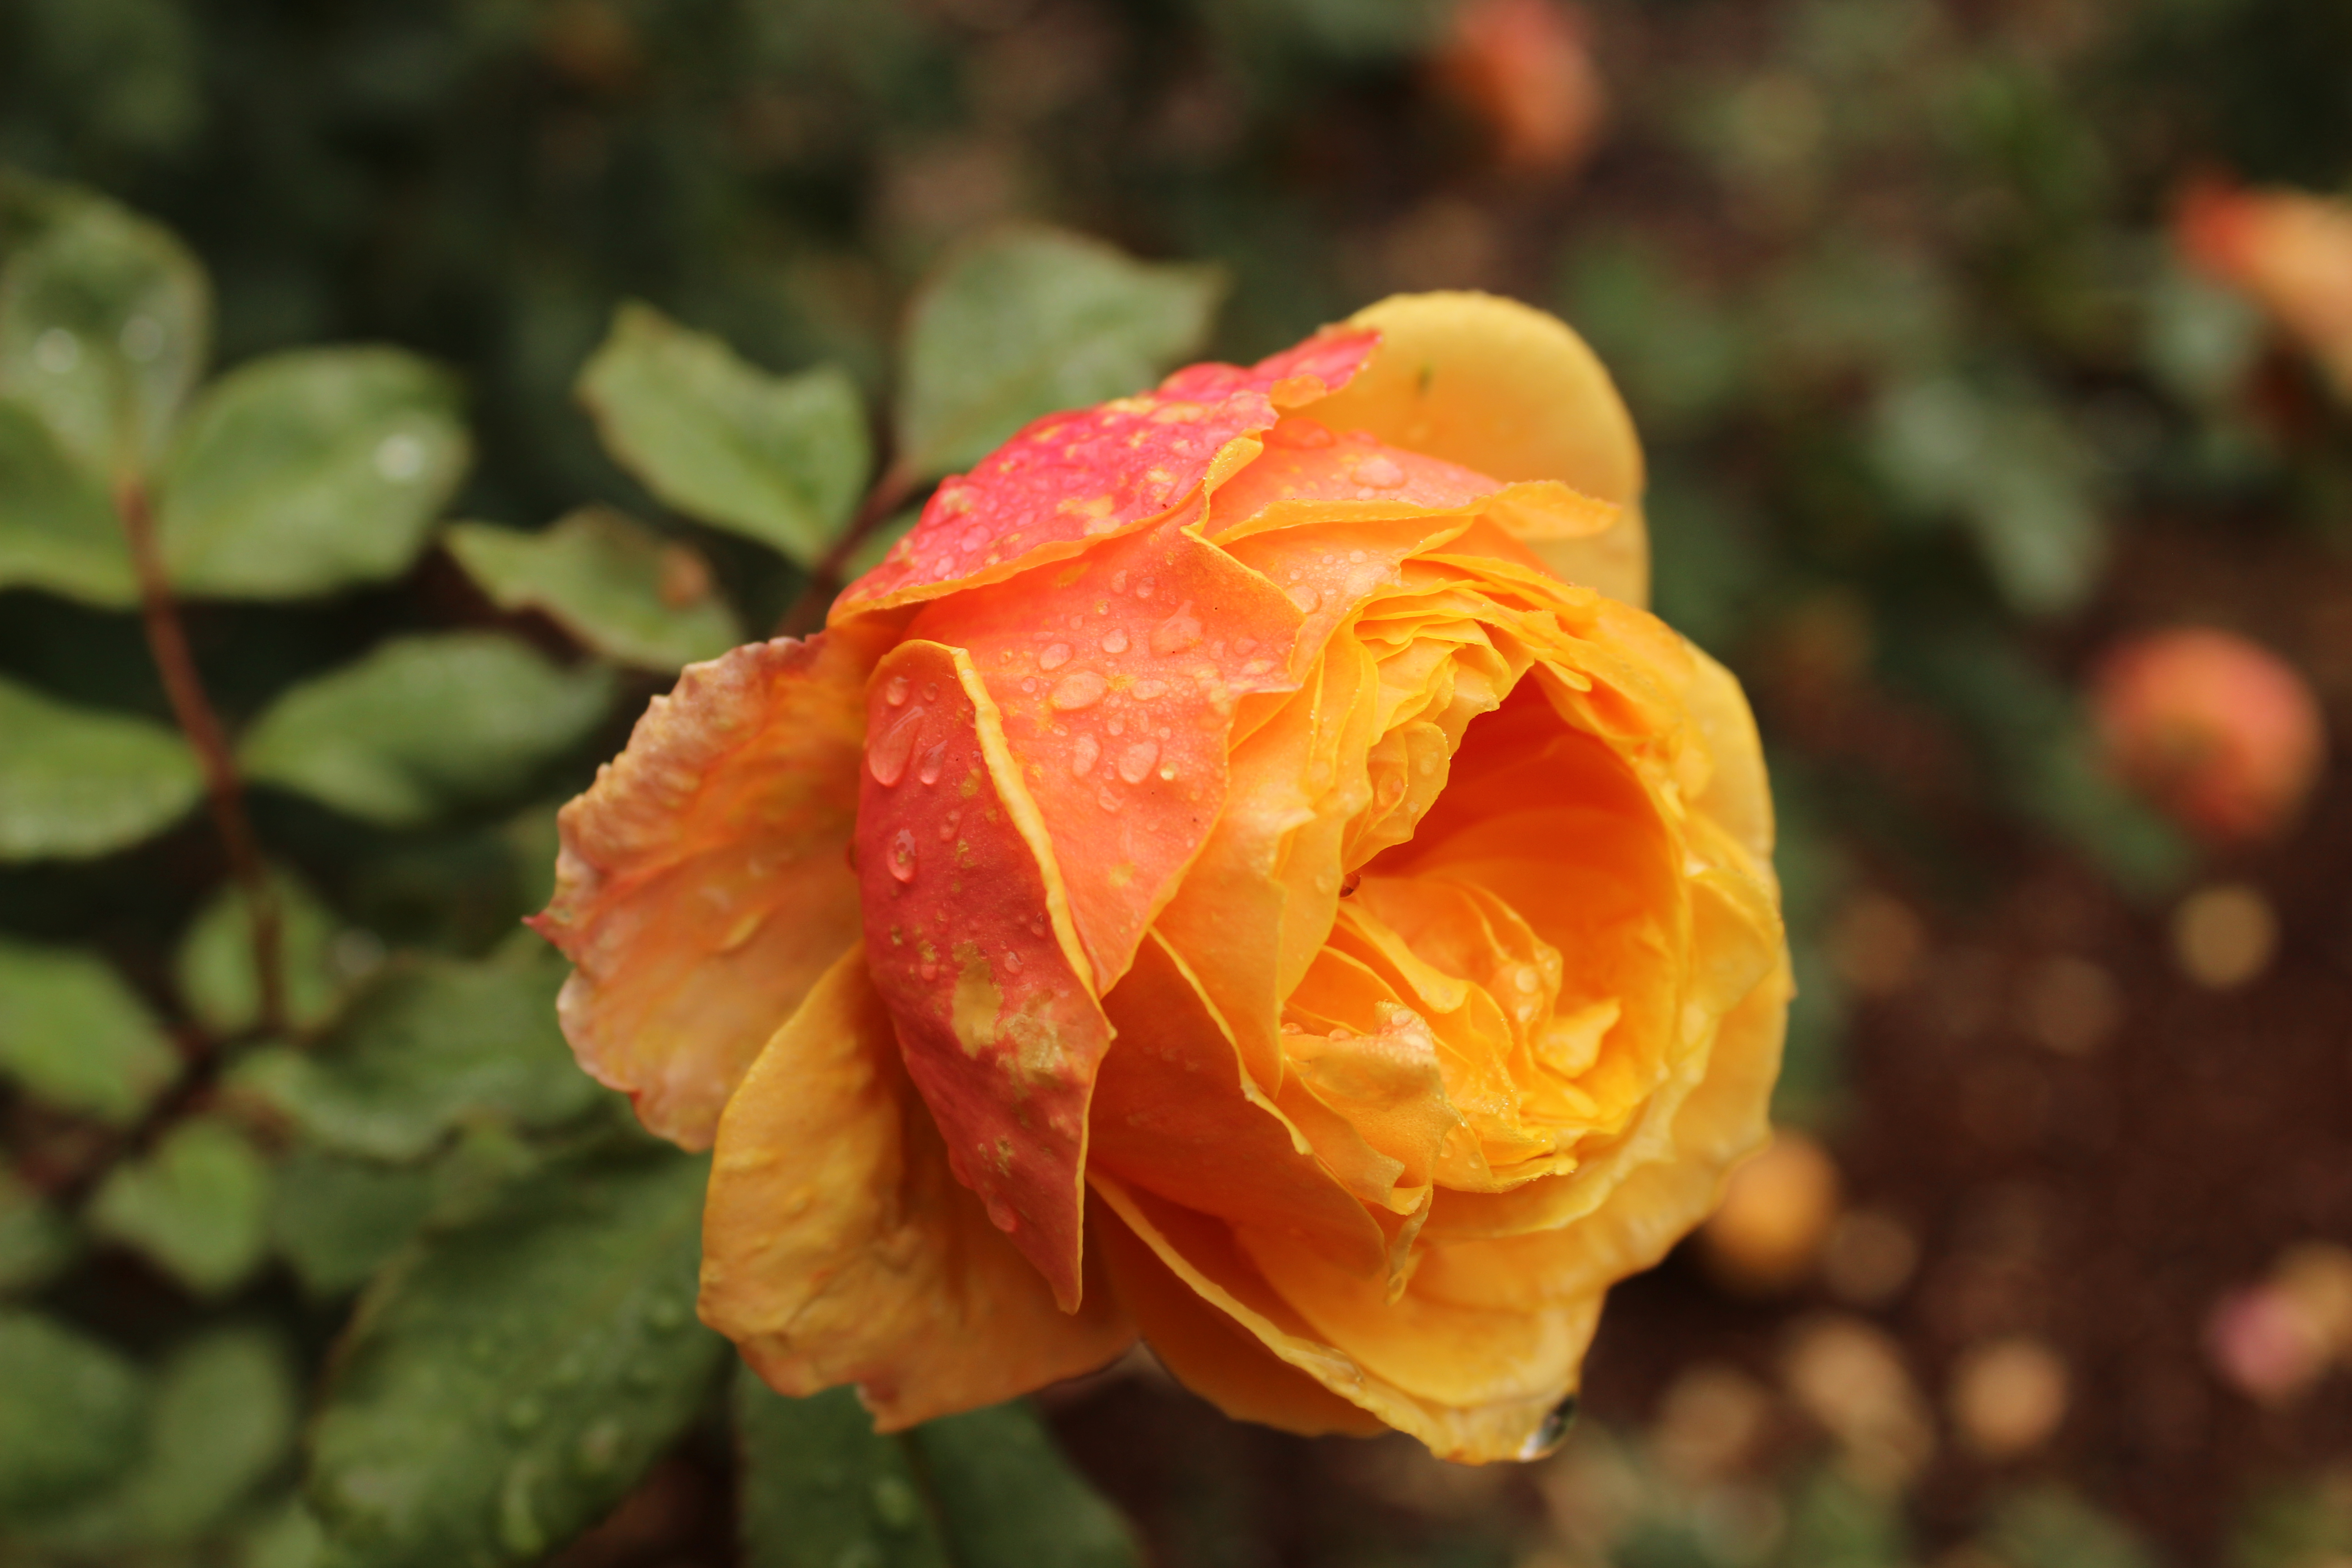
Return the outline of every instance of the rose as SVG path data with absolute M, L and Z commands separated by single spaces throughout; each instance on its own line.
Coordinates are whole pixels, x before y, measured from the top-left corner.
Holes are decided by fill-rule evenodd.
M 2110 647 L 2095 668 L 2091 688 L 2093 716 L 2108 768 L 2199 835 L 2216 843 L 2251 842 L 2273 836 L 2294 819 L 2316 782 L 2326 755 L 2325 726 L 2318 702 L 2299 671 L 2276 655 L 2242 637 L 2214 628 L 2189 626 L 2135 636 Z
M 561 1010 L 579 1058 L 661 1134 L 714 1152 L 700 1310 L 785 1393 L 854 1382 L 885 1429 L 1007 1397 L 1105 1363 L 1142 1334 L 1175 1375 L 1234 1414 L 1302 1431 L 1402 1429 L 1463 1460 L 1532 1456 L 1556 1439 L 1607 1284 L 1651 1263 L 1705 1214 L 1731 1163 L 1760 1142 L 1788 990 L 1762 765 L 1737 682 L 1644 611 L 1639 447 L 1604 371 L 1565 326 L 1524 306 L 1461 294 L 1395 298 L 1252 369 L 1195 365 L 1146 395 L 1039 420 L 931 499 L 917 528 L 836 604 L 824 634 L 748 647 L 687 672 L 564 818 L 558 893 L 538 924 L 576 963 Z

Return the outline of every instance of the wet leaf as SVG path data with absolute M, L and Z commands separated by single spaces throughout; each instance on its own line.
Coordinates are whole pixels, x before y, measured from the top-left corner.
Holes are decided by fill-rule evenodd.
M 365 820 L 394 826 L 422 824 L 446 805 L 509 793 L 523 786 L 539 768 L 582 741 L 609 709 L 614 685 L 610 671 L 592 665 L 563 670 L 511 638 L 486 633 L 456 633 L 394 639 L 356 662 L 293 689 L 260 717 L 241 743 L 240 759 L 250 779 L 296 791 Z
M 436 1195 L 434 1172 L 420 1166 L 379 1164 L 305 1148 L 289 1154 L 281 1164 L 274 1193 L 271 1227 L 277 1247 L 311 1294 L 324 1299 L 359 1287 L 413 1236 L 433 1208 Z
M 469 449 L 454 383 L 445 373 L 400 350 L 371 348 L 306 350 L 253 361 L 213 384 L 195 406 L 158 480 L 157 530 L 166 574 L 187 594 L 263 598 L 299 597 L 397 576 L 408 567 L 466 469 Z
M 178 1077 L 181 1058 L 144 1005 L 109 964 L 94 954 L 69 949 L 0 942 L 0 1073 L 47 1104 L 116 1126 L 129 1126 Z
M 1142 1562 L 1132 1534 L 1118 1512 L 1062 1457 L 1039 1417 L 1026 1403 L 1017 1401 L 925 1424 L 914 1432 L 957 1563 L 968 1568 L 1134 1568 Z
M 611 509 L 589 508 L 571 514 L 536 535 L 473 521 L 455 524 L 443 536 L 449 552 L 495 604 L 507 610 L 536 609 L 549 616 L 587 648 L 625 664 L 673 672 L 688 663 L 715 658 L 743 640 L 741 627 L 713 585 L 708 563 L 685 544 L 668 542 Z
M 137 1250 L 198 1295 L 218 1295 L 245 1280 L 266 1251 L 270 1166 L 236 1128 L 215 1118 L 196 1118 L 178 1123 L 144 1157 L 115 1168 L 93 1199 L 89 1216 L 94 1231 Z
M 138 588 L 123 530 L 102 483 L 77 466 L 32 408 L 12 398 L 0 397 L 0 588 L 26 584 L 106 607 L 125 607 L 138 603 Z
M 845 374 L 831 365 L 787 378 L 772 375 L 742 360 L 718 338 L 685 328 L 649 307 L 635 302 L 622 306 L 608 338 L 583 371 L 577 388 L 613 456 L 665 504 L 703 521 L 763 542 L 805 566 L 819 558 L 853 512 L 872 461 L 866 419 L 856 388 Z
M 240 887 L 234 880 L 224 885 L 191 922 L 174 961 L 174 978 L 188 1011 L 215 1035 L 232 1035 L 254 1026 L 259 1019 L 258 986 L 247 902 Z M 288 1023 L 302 1031 L 318 1027 L 332 1018 L 345 988 L 333 960 L 337 919 L 299 879 L 280 869 L 272 873 L 279 925 L 279 956 L 285 980 Z
M 5 1170 L 0 1170 L 0 1293 L 12 1294 L 37 1289 L 69 1264 L 79 1252 L 79 1239 L 72 1226 L 56 1208 Z
M 21 1310 L 0 1310 L 0 1521 L 17 1521 L 68 1504 L 127 1468 L 137 1454 L 148 1393 L 139 1370 L 112 1349 L 45 1315 Z
M 961 250 L 926 285 L 911 311 L 903 357 L 898 432 L 900 463 L 920 479 L 969 468 L 1036 416 L 1144 390 L 1202 342 L 1226 288 L 1223 274 L 1212 268 L 1139 263 L 1097 241 L 1045 227 L 1007 228 Z
M 52 191 L 42 205 L 48 220 L 0 260 L 0 390 L 37 411 L 77 465 L 102 486 L 145 469 L 160 454 L 208 353 L 211 300 L 202 268 L 185 247 L 169 232 L 98 197 Z
M 0 679 L 0 861 L 96 856 L 126 847 L 159 833 L 186 813 L 203 792 L 195 756 L 176 732 L 149 721 L 73 707 Z
M 215 1330 L 179 1349 L 156 1373 L 143 1442 L 131 1468 L 114 1484 L 34 1532 L 41 1544 L 85 1553 L 194 1542 L 217 1527 L 291 1451 L 299 1395 L 285 1346 L 274 1334 L 256 1328 Z
M 438 1568 L 536 1561 L 595 1521 L 622 1498 L 703 1405 L 727 1346 L 693 1319 L 701 1200 L 709 1163 L 660 1148 L 568 1162 L 516 1184 L 473 1223 L 429 1236 L 364 1294 L 311 1437 L 309 1492 L 328 1535 L 331 1559 L 350 1568 Z
M 486 1121 L 539 1129 L 568 1121 L 595 1105 L 602 1089 L 577 1067 L 557 1025 L 553 1001 L 568 970 L 551 954 L 530 953 L 482 963 L 421 958 L 397 962 L 360 995 L 331 1035 L 311 1050 L 268 1049 L 250 1053 L 231 1074 L 233 1087 L 259 1098 L 327 1150 L 381 1160 L 407 1161 L 425 1157 L 464 1122 Z

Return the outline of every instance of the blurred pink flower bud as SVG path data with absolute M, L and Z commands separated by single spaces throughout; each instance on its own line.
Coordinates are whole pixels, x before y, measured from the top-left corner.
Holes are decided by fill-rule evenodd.
M 1438 64 L 1440 77 L 1491 131 L 1503 162 L 1529 170 L 1563 173 L 1580 163 L 1595 143 L 1606 110 L 1605 91 L 1587 45 L 1588 27 L 1582 13 L 1550 0 L 1464 0 L 1456 8 Z
M 2324 726 L 2317 703 L 2301 674 L 2271 652 L 2232 634 L 2206 628 L 2183 628 L 2131 638 L 2110 650 L 2094 676 L 2095 719 L 2109 766 L 2185 825 L 2213 841 L 2262 838 L 2284 826 L 2297 812 L 2317 776 L 2324 752 Z
M 2217 1303 L 2207 1321 L 2205 1342 L 2209 1357 L 2216 1372 L 2234 1389 L 2265 1405 L 2285 1404 L 2304 1393 L 2326 1371 L 2331 1356 L 2323 1334 L 2287 1291 L 2269 1281 L 2231 1293 Z

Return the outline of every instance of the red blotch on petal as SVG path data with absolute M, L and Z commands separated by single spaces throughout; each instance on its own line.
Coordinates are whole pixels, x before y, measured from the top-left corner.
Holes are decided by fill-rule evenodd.
M 1055 869 L 986 693 L 963 653 L 931 641 L 908 640 L 882 659 L 868 688 L 868 744 L 858 813 L 857 851 L 869 973 L 894 1022 L 909 1076 L 944 1136 L 953 1174 L 983 1200 L 991 1218 L 1042 1273 L 1066 1312 L 1080 1301 L 1082 1193 L 1088 1102 L 1110 1029 L 1087 984 Z
M 1000 580 L 1019 570 L 1075 553 L 1089 540 L 1160 517 L 1194 494 L 1233 444 L 1274 426 L 1283 408 L 1300 406 L 1343 387 L 1368 360 L 1380 337 L 1368 329 L 1332 328 L 1251 368 L 1207 363 L 1177 372 L 1152 392 L 1034 420 L 966 475 L 948 479 L 935 492 L 916 526 L 877 567 L 845 590 L 833 610 L 833 620 L 933 597 L 956 586 Z M 1246 447 L 1224 459 L 1230 468 L 1254 454 Z

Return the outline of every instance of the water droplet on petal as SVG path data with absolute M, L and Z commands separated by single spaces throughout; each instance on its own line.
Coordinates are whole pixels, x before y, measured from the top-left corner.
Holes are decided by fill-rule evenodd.
M 923 690 L 923 696 L 926 702 L 937 702 L 939 696 L 939 688 L 936 682 L 926 682 Z
M 1040 669 L 1050 671 L 1067 662 L 1071 656 L 1072 650 L 1067 643 L 1057 641 L 1045 648 L 1039 656 L 1038 663 Z
M 901 884 L 911 883 L 917 874 L 917 847 L 913 833 L 903 826 L 894 834 L 889 844 L 886 862 L 889 874 Z
M 1137 682 L 1129 690 L 1129 695 L 1139 701 L 1151 701 L 1167 691 L 1167 683 L 1155 679 L 1145 679 Z
M 947 745 L 944 741 L 932 746 L 923 755 L 918 769 L 919 781 L 925 785 L 935 785 L 941 774 Z
M 877 783 L 888 788 L 896 785 L 903 776 L 919 735 L 926 710 L 919 705 L 907 710 L 885 731 L 868 743 L 866 762 L 869 772 Z
M 1074 711 L 1090 707 L 1101 700 L 1108 690 L 1108 681 L 1099 673 L 1081 670 L 1063 679 L 1055 688 L 1049 698 L 1049 704 L 1058 711 Z
M 1128 636 L 1123 629 L 1114 628 L 1101 639 L 1100 647 L 1104 652 L 1114 655 L 1125 652 L 1129 646 Z
M 1314 587 L 1302 584 L 1288 590 L 1288 597 L 1302 613 L 1312 612 L 1320 602 L 1320 595 Z
M 1156 741 L 1145 740 L 1127 748 L 1120 755 L 1118 764 L 1118 775 L 1129 784 L 1139 784 L 1150 773 L 1158 759 L 1159 744 Z
M 1188 600 L 1179 610 L 1155 627 L 1150 636 L 1150 650 L 1157 656 L 1167 657 L 1193 647 L 1202 639 L 1203 628 L 1201 621 L 1192 614 L 1192 604 Z
M 1074 775 L 1083 777 L 1091 772 L 1099 757 L 1101 747 L 1093 735 L 1081 733 L 1074 743 L 1071 763 L 1071 770 Z
M 1362 460 L 1355 468 L 1355 478 L 1360 484 L 1378 489 L 1397 489 L 1406 482 L 1406 474 L 1393 460 L 1382 454 L 1376 454 Z
M 1007 972 L 1016 973 L 1022 970 L 1024 960 L 1017 951 L 1008 949 L 1003 957 Z
M 1159 770 L 1159 777 L 1164 782 L 1172 782 L 1178 777 L 1178 771 L 1173 763 L 1162 765 Z
M 1103 811 L 1115 813 L 1119 810 L 1122 803 L 1112 790 L 1107 784 L 1098 792 L 1097 804 Z
M 909 691 L 909 682 L 902 674 L 890 678 L 886 683 L 884 692 L 886 702 L 893 708 L 902 707 L 907 700 Z
M 1128 589 L 1129 573 L 1123 568 L 1115 572 L 1111 579 L 1111 588 L 1116 593 L 1124 594 Z

